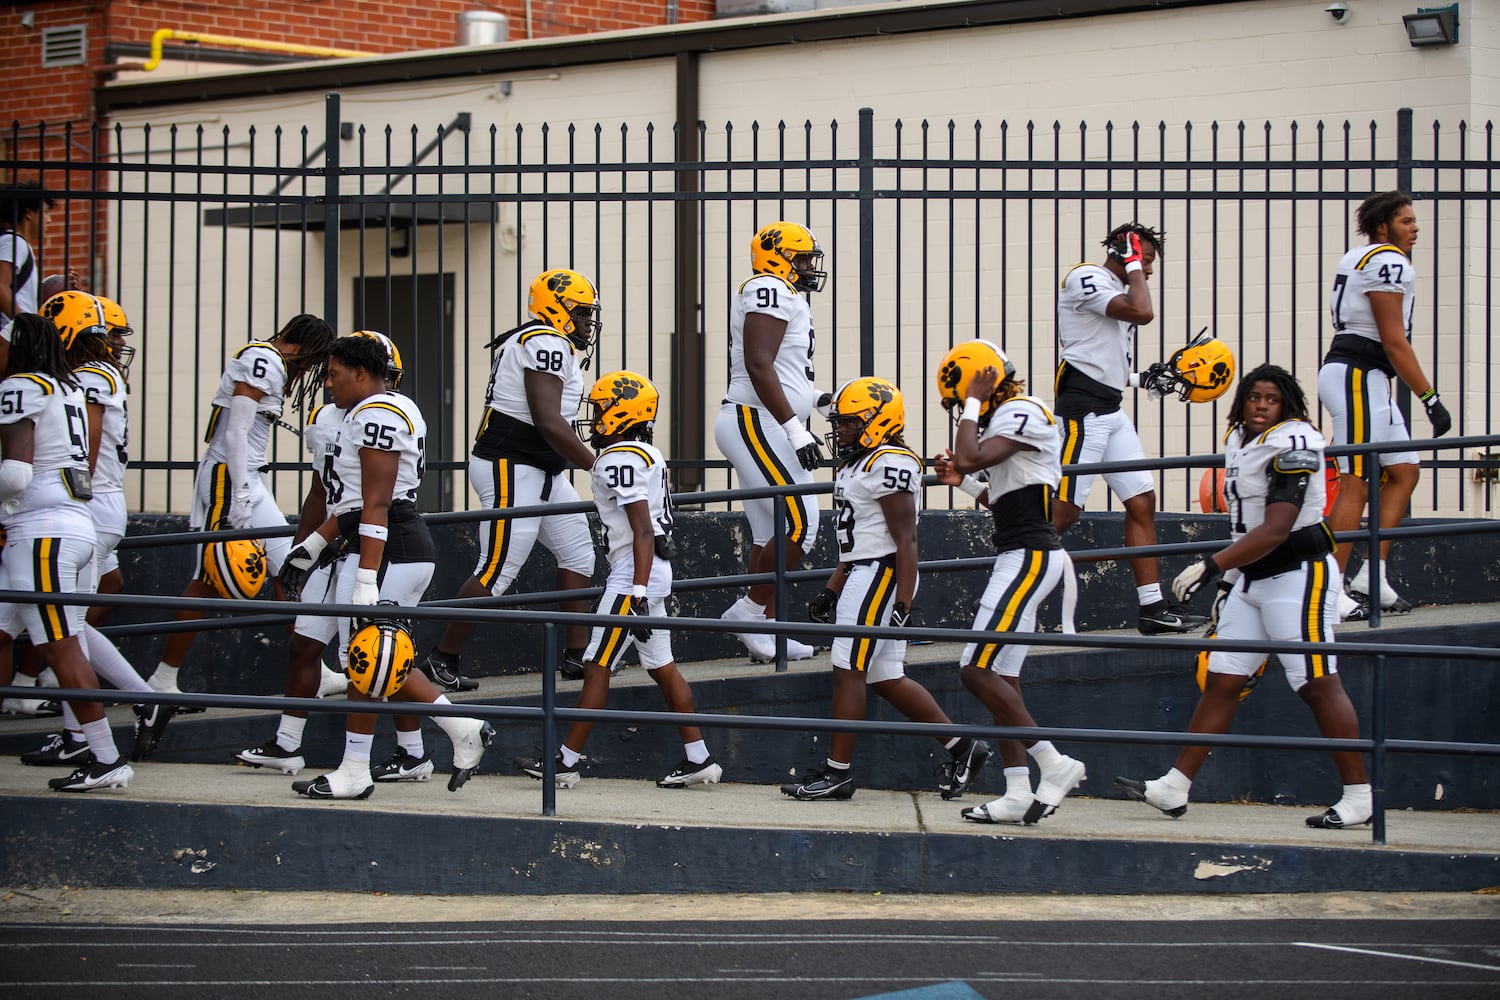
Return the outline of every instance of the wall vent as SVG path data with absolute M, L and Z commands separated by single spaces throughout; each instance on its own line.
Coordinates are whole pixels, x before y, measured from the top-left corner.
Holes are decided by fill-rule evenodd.
M 87 48 L 87 26 L 82 24 L 63 27 L 42 29 L 42 64 L 44 68 L 82 65 L 86 64 Z

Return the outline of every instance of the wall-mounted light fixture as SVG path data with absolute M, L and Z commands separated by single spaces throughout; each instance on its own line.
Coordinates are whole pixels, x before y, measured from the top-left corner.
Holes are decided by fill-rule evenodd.
M 20 26 L 27 29 L 33 29 L 35 25 L 35 13 L 31 11 L 25 11 L 20 14 Z
M 1458 37 L 1458 4 L 1443 7 L 1431 8 L 1419 8 L 1416 13 L 1402 16 L 1410 45 L 1414 47 L 1447 46 L 1456 44 Z

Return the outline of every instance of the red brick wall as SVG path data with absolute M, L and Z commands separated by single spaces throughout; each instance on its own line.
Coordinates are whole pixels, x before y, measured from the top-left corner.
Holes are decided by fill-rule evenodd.
M 37 177 L 37 170 L 17 161 L 45 160 L 49 165 L 42 179 L 47 189 L 87 188 L 91 178 L 51 169 L 51 164 L 89 159 L 92 95 L 110 41 L 146 44 L 159 27 L 385 53 L 454 46 L 459 12 L 490 9 L 508 16 L 511 40 L 527 39 L 526 0 L 200 0 L 37 0 L 23 8 L 0 7 L 0 32 L 8 41 L 0 50 L 0 79 L 5 80 L 5 106 L 0 112 L 0 184 Z M 668 2 L 661 0 L 531 0 L 530 37 L 547 38 L 667 24 Z M 55 212 L 43 241 L 48 271 L 62 261 L 65 230 L 68 255 L 81 270 L 87 267 L 88 215 L 81 203 L 75 203 L 66 224 L 63 211 Z M 89 65 L 45 70 L 41 66 L 41 28 L 88 24 Z M 677 23 L 692 23 L 712 19 L 715 0 L 677 0 Z M 36 17 L 31 30 L 20 26 L 22 9 Z M 46 149 L 39 158 L 39 123 L 47 123 L 41 140 Z M 67 142 L 64 130 L 71 123 L 73 143 Z

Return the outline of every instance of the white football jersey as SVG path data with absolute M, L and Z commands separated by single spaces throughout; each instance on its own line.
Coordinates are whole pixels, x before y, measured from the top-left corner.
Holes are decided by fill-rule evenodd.
M 1055 417 L 1042 401 L 1032 396 L 1016 396 L 997 407 L 980 436 L 981 441 L 996 437 L 1005 437 L 1030 446 L 1036 450 L 1022 449 L 998 464 L 988 468 L 988 493 L 991 506 L 1002 496 L 1027 486 L 1042 485 L 1055 490 L 1061 478 L 1061 438 Z
M 344 416 L 344 409 L 329 403 L 320 405 L 312 411 L 303 434 L 303 444 L 311 460 L 314 472 L 323 483 L 325 491 L 325 502 L 331 495 L 330 484 L 334 451 L 338 440 L 338 432 Z
M 1231 537 L 1238 538 L 1264 522 L 1266 502 L 1272 472 L 1271 463 L 1277 456 L 1290 451 L 1310 451 L 1316 453 L 1317 471 L 1309 475 L 1301 507 L 1292 527 L 1293 531 L 1323 521 L 1326 496 L 1326 486 L 1323 468 L 1323 450 L 1326 443 L 1318 428 L 1302 420 L 1287 420 L 1273 426 L 1260 435 L 1245 441 L 1243 427 L 1233 428 L 1226 439 L 1224 496 L 1229 515 Z
M 923 462 L 917 455 L 907 448 L 893 445 L 883 445 L 839 466 L 834 480 L 835 530 L 840 562 L 859 562 L 893 554 L 897 549 L 879 500 L 883 497 L 896 493 L 911 493 L 919 512 Z
M 324 482 L 328 492 L 327 501 L 333 514 L 337 515 L 363 508 L 360 450 L 367 448 L 397 453 L 400 457 L 392 501 L 413 501 L 425 470 L 425 421 L 415 402 L 400 393 L 385 391 L 369 396 L 348 412 L 338 426 L 338 436 L 330 465 L 332 476 Z
M 735 404 L 765 408 L 752 383 L 744 362 L 744 328 L 746 316 L 752 313 L 762 313 L 784 321 L 786 328 L 774 361 L 774 371 L 795 416 L 800 420 L 806 420 L 818 394 L 814 385 L 814 364 L 815 336 L 808 297 L 778 276 L 761 274 L 746 281 L 731 301 L 730 334 L 730 381 L 726 399 Z
M 84 500 L 77 498 L 64 470 L 88 483 L 88 425 L 83 391 L 63 385 L 47 375 L 21 372 L 0 382 L 0 426 L 30 420 L 33 424 L 33 478 L 21 495 L 8 503 L 3 522 L 10 537 L 75 537 L 92 541 L 96 532 Z
M 1071 268 L 1062 283 L 1057 302 L 1057 330 L 1060 358 L 1090 377 L 1107 386 L 1122 390 L 1127 386 L 1132 367 L 1132 352 L 1137 329 L 1135 325 L 1110 318 L 1106 313 L 1109 302 L 1127 291 L 1125 284 L 1102 265 L 1083 263 Z
M 531 370 L 554 376 L 563 382 L 561 415 L 570 422 L 576 417 L 584 391 L 582 375 L 574 346 L 568 338 L 546 323 L 536 322 L 523 327 L 500 347 L 496 354 L 486 395 L 485 407 L 525 423 L 534 425 L 525 390 L 525 372 Z
M 1410 335 L 1415 299 L 1414 290 L 1416 277 L 1413 262 L 1395 246 L 1388 244 L 1369 244 L 1349 250 L 1339 261 L 1328 305 L 1335 333 L 1353 334 L 1379 343 L 1381 339 L 1368 298 L 1369 293 L 1403 295 L 1402 313 L 1404 330 Z
M 103 406 L 99 448 L 92 481 L 94 495 L 122 492 L 124 471 L 128 462 L 127 386 L 123 374 L 112 365 L 102 361 L 80 365 L 74 373 L 80 383 L 87 404 Z
M 266 463 L 266 453 L 272 426 L 282 416 L 288 374 L 284 358 L 271 343 L 252 342 L 239 350 L 227 365 L 213 399 L 205 440 L 209 444 L 204 459 L 223 463 L 228 457 L 224 431 L 228 422 L 228 408 L 238 383 L 243 383 L 265 394 L 255 403 L 258 418 L 252 422 L 248 440 L 246 472 L 254 474 Z
M 605 534 L 608 558 L 611 563 L 632 557 L 634 536 L 625 509 L 630 504 L 646 501 L 655 534 L 669 534 L 673 523 L 669 495 L 665 475 L 666 466 L 660 451 L 650 444 L 637 441 L 626 441 L 611 446 L 598 453 L 591 473 L 594 499 Z

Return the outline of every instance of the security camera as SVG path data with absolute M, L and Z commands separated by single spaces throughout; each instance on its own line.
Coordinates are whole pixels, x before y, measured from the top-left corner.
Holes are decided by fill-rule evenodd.
M 1334 3 L 1325 8 L 1325 10 L 1334 22 L 1341 24 L 1345 22 L 1349 15 L 1349 9 L 1347 5 L 1343 3 Z

